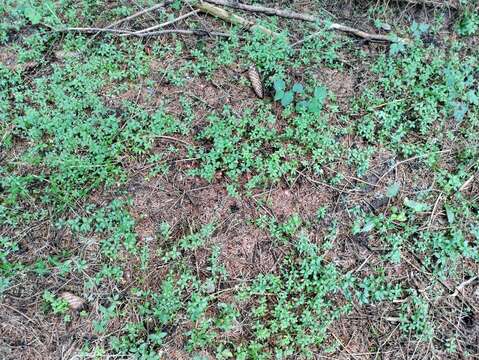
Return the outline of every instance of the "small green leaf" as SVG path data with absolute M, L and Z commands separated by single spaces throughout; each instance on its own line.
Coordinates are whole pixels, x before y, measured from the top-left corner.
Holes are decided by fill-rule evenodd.
M 409 200 L 407 197 L 404 201 L 404 203 L 407 207 L 411 208 L 414 212 L 422 212 L 427 211 L 430 207 L 428 204 L 424 203 L 417 202 L 413 200 Z
M 424 33 L 428 31 L 430 27 L 430 25 L 428 24 L 422 23 L 420 24 L 419 25 L 419 31 L 422 33 Z
M 393 55 L 395 55 L 404 52 L 406 48 L 404 44 L 405 43 L 399 42 L 395 42 L 391 44 L 390 49 L 390 54 Z
M 466 104 L 458 102 L 458 103 L 455 104 L 454 117 L 457 122 L 461 122 L 464 118 L 464 117 L 468 110 L 468 106 Z
M 453 224 L 455 220 L 455 215 L 454 211 L 450 206 L 446 204 L 445 207 L 447 217 L 449 224 Z
M 294 95 L 293 91 L 289 91 L 285 93 L 281 100 L 281 105 L 282 103 L 283 107 L 287 107 L 288 105 L 292 103 L 294 96 Z
M 476 93 L 472 90 L 471 90 L 466 94 L 469 102 L 475 105 L 479 105 L 479 98 Z
M 299 102 L 296 105 L 296 110 L 299 111 L 308 109 L 309 101 L 304 100 Z
M 321 87 L 316 87 L 314 90 L 314 98 L 321 103 L 326 99 L 327 93 L 327 89 L 323 86 L 319 86 Z
M 479 226 L 472 226 L 471 228 L 471 232 L 474 236 L 477 239 L 475 240 L 479 240 Z
M 172 5 L 169 5 L 175 10 L 179 10 L 181 9 L 181 5 L 182 5 L 180 0 L 175 0 Z
M 403 222 L 407 220 L 407 218 L 404 212 L 400 212 L 402 213 L 396 214 L 392 213 L 390 217 L 392 221 L 394 221 Z
M 457 26 L 457 31 L 460 35 L 464 36 L 468 36 L 473 35 L 478 30 L 479 24 L 479 20 L 475 14 L 474 12 L 469 11 L 465 11 Z
M 361 230 L 362 233 L 365 233 L 371 231 L 374 227 L 375 225 L 373 221 L 368 221 Z
M 39 23 L 40 23 L 42 16 L 35 8 L 31 7 L 27 7 L 24 11 L 24 14 L 27 19 L 34 25 L 36 25 Z
M 274 80 L 273 86 L 276 91 L 283 90 L 285 89 L 285 84 L 284 80 L 280 79 L 275 79 L 277 80 Z
M 400 184 L 396 182 L 395 182 L 388 187 L 386 195 L 387 197 L 391 198 L 395 197 L 398 193 L 400 188 Z
M 292 91 L 296 93 L 300 94 L 304 93 L 304 89 L 303 85 L 299 83 L 295 83 L 293 86 Z
M 421 36 L 423 34 L 427 32 L 431 25 L 423 23 L 418 23 L 414 21 L 412 25 L 411 26 L 411 31 L 413 35 L 417 38 Z
M 278 89 L 275 93 L 274 100 L 277 101 L 281 100 L 284 96 L 285 94 L 284 90 Z
M 313 99 L 313 100 L 309 102 L 308 106 L 308 110 L 313 113 L 318 114 L 321 112 L 322 108 L 322 103 L 317 100 L 318 99 Z

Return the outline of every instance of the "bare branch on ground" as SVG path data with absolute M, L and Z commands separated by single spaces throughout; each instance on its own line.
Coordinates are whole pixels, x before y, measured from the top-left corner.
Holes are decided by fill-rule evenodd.
M 150 12 L 164 7 L 174 2 L 172 1 L 174 0 L 167 0 L 159 4 L 154 5 L 150 7 L 137 12 L 127 17 L 118 20 L 112 23 L 105 28 L 106 29 L 110 29 L 115 27 L 127 21 L 129 21 L 135 18 Z
M 263 26 L 259 25 L 252 21 L 246 19 L 230 12 L 226 10 L 210 4 L 203 1 L 201 1 L 193 5 L 193 6 L 203 12 L 233 24 L 242 26 L 250 30 L 254 30 L 256 29 L 270 36 L 277 36 L 278 34 L 270 30 Z
M 264 14 L 299 20 L 318 23 L 324 23 L 324 21 L 313 15 L 287 10 L 273 8 L 255 5 L 248 5 L 228 0 L 204 0 L 207 2 L 212 4 L 225 6 L 251 12 L 265 13 Z M 378 34 L 374 33 L 370 33 L 338 23 L 330 23 L 326 30 L 333 30 L 348 33 L 369 41 L 392 42 L 398 41 L 406 43 L 410 40 L 399 38 L 393 40 L 387 35 Z
M 189 12 L 174 19 L 157 25 L 151 26 L 151 27 L 140 30 L 134 32 L 135 35 L 151 32 L 157 29 L 165 27 L 187 18 L 199 12 L 199 10 L 194 10 L 190 12 Z

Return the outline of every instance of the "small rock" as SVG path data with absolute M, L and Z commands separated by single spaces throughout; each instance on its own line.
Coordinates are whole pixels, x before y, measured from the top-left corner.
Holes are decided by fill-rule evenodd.
M 381 26 L 382 29 L 387 32 L 390 32 L 392 29 L 391 25 L 387 23 L 382 23 Z

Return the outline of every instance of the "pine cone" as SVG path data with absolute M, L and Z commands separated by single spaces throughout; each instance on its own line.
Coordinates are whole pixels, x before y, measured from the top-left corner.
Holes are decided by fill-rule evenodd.
M 69 292 L 64 292 L 59 296 L 66 301 L 71 309 L 76 310 L 77 310 L 83 307 L 84 303 L 84 299 L 73 294 Z
M 264 94 L 263 91 L 263 87 L 260 76 L 255 66 L 253 65 L 249 68 L 248 73 L 248 75 L 255 93 L 259 98 L 263 98 Z

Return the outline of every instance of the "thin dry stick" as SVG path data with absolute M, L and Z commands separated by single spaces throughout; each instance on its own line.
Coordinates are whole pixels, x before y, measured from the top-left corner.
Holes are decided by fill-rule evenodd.
M 322 30 L 315 32 L 295 42 L 290 46 L 294 47 L 297 46 L 305 42 L 306 41 L 311 39 L 319 35 L 324 31 Z
M 459 191 L 462 192 L 467 189 L 474 179 L 475 175 L 472 175 L 469 179 L 465 181 L 463 185 L 460 187 Z
M 122 36 L 131 36 L 142 37 L 163 35 L 170 34 L 192 35 L 203 36 L 209 36 L 228 37 L 232 36 L 230 34 L 221 32 L 212 32 L 201 30 L 172 29 L 163 30 L 144 33 L 136 34 L 130 31 L 116 29 L 98 28 L 65 28 L 63 29 L 55 29 L 55 31 L 62 32 L 77 32 L 89 34 L 96 34 L 104 32 L 111 33 L 115 35 Z
M 349 190 L 347 191 L 342 190 L 336 187 L 320 181 L 318 181 L 310 177 L 304 173 L 298 170 L 296 170 L 297 173 L 301 175 L 305 178 L 312 183 L 326 187 L 330 188 L 340 193 L 347 192 L 349 192 Z M 352 191 L 354 191 L 353 189 Z
M 103 29 L 110 29 L 115 27 L 125 22 L 150 12 L 164 7 L 172 3 L 173 3 L 174 0 L 167 0 L 162 3 L 154 5 L 148 8 L 144 9 L 124 18 L 118 20 L 112 23 Z M 102 32 L 106 32 L 106 30 L 101 30 L 103 31 L 97 32 L 95 33 L 93 37 L 89 40 L 89 42 L 93 40 L 96 36 Z
M 175 29 L 168 29 L 166 30 L 162 30 L 139 34 L 131 34 L 131 35 L 140 37 L 155 36 L 169 34 L 193 35 L 202 36 L 208 36 L 227 37 L 231 37 L 231 34 L 222 32 L 209 31 L 201 30 L 197 30 Z
M 400 1 L 408 3 L 412 5 L 420 5 L 431 6 L 442 7 L 446 7 L 454 9 L 458 9 L 460 4 L 456 4 L 451 2 L 443 1 L 444 2 L 439 1 L 419 0 L 398 0 Z
M 234 1 L 224 0 L 204 0 L 210 3 L 230 7 L 246 11 L 264 13 L 264 14 L 311 22 L 324 22 L 320 19 L 313 15 L 291 11 L 254 5 L 248 5 L 239 3 Z M 332 30 L 349 33 L 369 41 L 392 42 L 394 41 L 388 36 L 374 33 L 369 33 L 344 25 L 336 23 L 331 23 L 326 30 Z M 398 38 L 395 41 L 399 41 L 407 43 L 410 40 Z
M 212 5 L 203 1 L 201 1 L 193 5 L 193 6 L 203 12 L 221 19 L 236 25 L 240 25 L 250 30 L 254 30 L 256 29 L 270 36 L 278 36 L 278 34 L 268 29 L 263 26 L 259 25 L 252 21 L 246 19 L 230 12 L 226 10 Z
M 209 31 L 208 30 L 208 26 L 203 18 L 197 14 L 195 15 L 199 22 L 202 26 L 201 30 Z M 187 6 L 192 10 L 194 10 L 194 8 L 191 3 L 192 2 L 186 2 Z M 193 2 L 197 2 L 194 0 L 193 0 Z
M 133 19 L 147 13 L 164 7 L 174 2 L 172 1 L 174 0 L 167 0 L 162 3 L 154 5 L 146 9 L 137 12 L 127 17 L 118 20 L 112 23 L 105 28 L 106 29 L 110 29 L 115 27 L 121 24 L 122 23 Z
M 384 35 L 372 33 L 368 33 L 364 31 L 357 29 L 344 25 L 336 23 L 330 23 L 328 30 L 334 30 L 342 32 L 349 33 L 369 41 L 390 42 L 395 42 L 388 35 Z M 396 39 L 405 43 L 409 42 L 408 40 L 404 39 Z
M 431 214 L 427 228 L 429 232 L 429 230 L 433 223 L 436 212 L 438 206 L 440 201 L 441 201 L 443 194 L 442 192 L 441 192 L 436 200 L 432 210 Z
M 428 272 L 420 268 L 415 268 L 418 270 L 425 276 L 429 279 L 429 275 L 436 280 L 450 293 L 448 294 L 455 294 L 449 286 L 430 270 L 429 269 L 428 267 L 424 265 L 421 259 L 414 253 L 409 249 L 406 249 L 407 252 L 415 258 L 415 259 L 423 268 L 428 270 Z M 454 296 L 459 296 L 463 302 L 469 306 L 472 309 L 477 312 L 479 312 L 479 309 L 473 304 L 460 292 L 459 292 Z M 412 265 L 413 264 L 406 259 L 407 262 Z
M 154 30 L 168 26 L 191 16 L 201 11 L 197 9 L 187 13 L 172 20 L 147 28 L 137 31 L 134 32 L 135 35 L 150 32 Z
M 91 33 L 99 33 L 104 32 L 116 34 L 131 35 L 135 34 L 134 33 L 130 31 L 117 29 L 103 28 L 98 28 L 94 27 L 90 28 L 84 27 L 69 27 L 71 28 L 54 29 L 55 31 L 60 32 L 70 32 Z
M 1 305 L 6 307 L 20 315 L 26 319 L 30 322 L 35 323 L 35 321 L 30 318 L 24 313 L 20 311 L 15 308 L 4 303 L 2 303 Z
M 360 271 L 367 263 L 373 255 L 374 254 L 370 254 L 362 263 L 357 269 L 352 272 L 352 274 L 354 274 Z
M 453 297 L 454 297 L 458 296 L 459 292 L 462 292 L 466 286 L 470 285 L 471 284 L 478 279 L 478 276 L 474 276 L 458 285 L 455 289 L 454 293 L 453 293 L 448 296 Z
M 428 156 L 430 154 L 421 154 L 423 155 L 419 155 L 403 160 L 398 162 L 388 170 L 380 177 L 376 183 L 376 184 L 380 183 L 385 176 L 394 170 L 399 166 L 405 163 L 416 160 L 417 159 L 423 158 Z M 451 149 L 447 149 L 445 150 L 434 152 L 435 153 L 441 154 L 444 153 L 448 153 L 452 151 Z
M 180 143 L 188 147 L 192 146 L 193 145 L 185 141 L 184 140 L 169 136 L 163 135 L 160 136 L 158 136 L 158 138 L 171 141 Z

